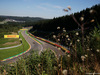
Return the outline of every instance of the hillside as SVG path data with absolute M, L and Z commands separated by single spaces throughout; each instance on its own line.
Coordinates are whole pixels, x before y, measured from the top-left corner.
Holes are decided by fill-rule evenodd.
M 2 16 L 1 14 L 0 19 L 0 21 L 2 21 L 6 19 L 13 19 L 18 21 L 22 21 L 35 22 L 41 20 L 43 20 L 43 18 L 35 17 L 24 17 L 12 16 Z
M 67 31 L 76 29 L 80 28 L 78 26 L 72 18 L 71 16 L 67 15 L 65 16 L 64 16 L 52 19 L 53 20 L 46 21 L 42 21 L 32 25 L 35 27 L 30 31 L 38 30 L 39 31 L 45 31 L 48 32 L 46 31 L 50 32 L 57 31 L 57 27 L 60 26 L 62 30 L 63 26 L 66 30 Z M 99 4 L 97 5 L 96 5 L 90 8 L 86 8 L 86 9 L 76 13 L 74 13 L 74 15 L 78 21 L 80 23 L 81 23 L 80 18 L 81 17 L 83 16 L 84 18 L 84 22 L 88 21 L 88 22 L 92 20 L 92 19 L 96 20 L 92 23 L 89 23 L 85 25 L 86 30 L 87 29 L 90 29 L 94 27 L 95 26 L 97 26 L 97 23 L 100 24 L 100 4 Z M 90 10 L 94 10 L 94 13 L 92 14 L 90 14 Z

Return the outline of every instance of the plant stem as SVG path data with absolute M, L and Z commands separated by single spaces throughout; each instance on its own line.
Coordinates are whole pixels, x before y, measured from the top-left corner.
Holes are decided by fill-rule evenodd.
M 61 58 L 61 75 L 63 75 L 62 72 L 62 55 Z
M 82 38 L 82 49 L 85 50 L 84 47 L 84 24 L 81 25 L 81 26 Z
M 59 63 L 59 60 L 57 56 L 57 61 L 58 71 L 57 69 L 58 75 L 59 75 L 59 65 L 58 67 Z
M 17 69 L 18 65 L 16 63 L 16 75 L 18 75 L 18 67 Z

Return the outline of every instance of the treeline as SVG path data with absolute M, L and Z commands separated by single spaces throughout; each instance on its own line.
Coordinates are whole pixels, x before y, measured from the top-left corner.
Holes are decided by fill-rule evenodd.
M 36 24 L 41 24 L 41 21 L 43 23 L 51 20 L 49 19 L 41 19 L 43 20 L 34 21 L 36 22 L 32 21 L 26 21 L 24 26 L 26 27 L 31 26 L 38 25 Z
M 26 21 L 24 22 L 7 22 L 2 24 L 1 22 L 0 27 L 0 38 L 4 38 L 2 37 L 6 34 L 8 34 L 12 32 L 19 32 L 17 31 L 23 27 L 28 26 L 30 26 L 34 24 L 38 21 L 42 20 L 46 20 L 45 19 L 37 17 L 25 17 L 11 16 L 0 16 L 0 22 L 4 21 L 6 19 L 11 19 L 19 21 Z
M 12 16 L 0 16 L 0 21 L 2 21 L 6 19 L 13 19 L 19 21 L 21 21 L 32 22 L 36 22 L 42 20 L 43 20 L 43 18 L 37 17 L 24 17 Z
M 0 38 L 3 38 L 3 36 L 12 32 L 18 32 L 18 30 L 22 28 L 24 25 L 23 23 L 17 23 L 13 22 L 15 23 L 11 22 L 9 22 L 5 24 L 0 24 Z
M 73 29 L 78 29 L 78 27 L 77 23 L 73 20 L 71 16 L 67 15 L 66 16 L 58 17 L 59 18 L 54 18 L 51 20 L 45 21 L 41 21 L 37 23 L 33 24 L 33 29 L 31 31 L 37 30 L 38 31 L 50 32 L 57 31 L 57 27 L 60 26 L 61 29 L 64 28 L 67 30 L 65 31 L 75 30 Z M 86 29 L 90 29 L 97 25 L 97 23 L 100 24 L 100 4 L 99 4 L 97 5 L 96 5 L 90 8 L 86 8 L 86 9 L 76 13 L 74 13 L 74 15 L 78 21 L 79 22 L 81 23 L 80 18 L 82 15 L 84 18 L 84 22 L 88 21 L 89 22 L 91 23 L 86 24 L 85 27 Z M 90 10 L 94 10 L 94 13 L 92 14 L 90 14 Z M 93 20 L 92 19 L 96 20 L 92 23 L 89 21 Z

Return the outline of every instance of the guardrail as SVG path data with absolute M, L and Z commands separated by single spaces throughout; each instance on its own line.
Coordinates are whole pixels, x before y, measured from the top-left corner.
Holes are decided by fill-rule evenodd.
M 35 36 L 32 34 L 28 32 L 30 34 L 28 35 L 32 35 L 31 36 L 43 41 L 56 46 L 61 48 L 63 50 L 68 53 L 70 53 L 70 51 L 66 48 L 60 45 L 59 45 L 56 43 L 46 40 L 46 39 Z

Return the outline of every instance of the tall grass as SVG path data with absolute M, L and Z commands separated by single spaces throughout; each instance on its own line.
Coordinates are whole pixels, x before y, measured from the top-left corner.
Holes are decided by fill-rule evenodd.
M 99 65 L 100 61 L 99 59 L 100 57 L 100 52 L 99 43 L 95 43 L 98 42 L 100 42 L 100 40 L 96 39 L 100 37 L 100 35 L 98 36 L 100 29 L 96 28 L 96 29 L 89 34 L 91 35 L 86 36 L 85 39 L 85 47 L 86 51 L 83 51 L 81 45 L 82 47 L 80 40 L 79 42 L 80 38 L 78 36 L 81 34 L 76 35 L 76 33 L 79 33 L 77 32 L 72 33 L 75 34 L 74 37 L 75 38 L 71 38 L 71 35 L 68 35 L 70 39 L 71 40 L 67 40 L 67 42 L 70 41 L 70 43 L 68 44 L 71 50 L 72 50 L 70 54 L 67 54 L 63 56 L 61 54 L 58 59 L 53 52 L 50 49 L 44 50 L 39 56 L 38 52 L 33 52 L 28 56 L 24 58 L 20 59 L 16 63 L 8 64 L 0 66 L 0 74 L 17 75 L 85 75 L 87 73 L 100 73 L 100 63 Z M 78 41 L 76 40 L 79 39 Z M 91 45 L 93 44 L 94 46 Z
M 45 50 L 45 51 L 41 53 L 41 56 L 40 54 L 39 56 L 37 52 L 32 52 L 31 55 L 21 59 L 15 63 L 10 64 L 6 65 L 0 66 L 0 74 L 3 74 L 4 73 L 4 69 L 8 74 L 9 75 L 54 75 L 56 72 L 57 74 L 56 69 L 56 65 L 57 65 L 54 53 L 50 50 Z

